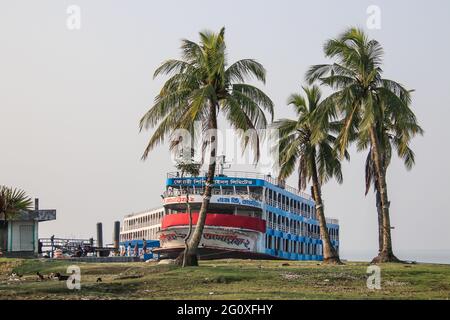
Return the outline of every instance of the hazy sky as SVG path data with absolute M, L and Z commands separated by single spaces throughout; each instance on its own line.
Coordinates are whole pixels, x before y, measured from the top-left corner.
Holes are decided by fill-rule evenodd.
M 160 205 L 160 195 L 164 187 L 166 171 L 173 170 L 167 148 L 157 148 L 146 163 L 139 160 L 150 132 L 139 134 L 138 120 L 151 105 L 163 79 L 152 80 L 152 73 L 164 59 L 179 57 L 180 38 L 198 39 L 198 31 L 205 29 L 217 30 L 224 25 L 230 61 L 242 58 L 255 58 L 268 69 L 267 84 L 262 88 L 276 103 L 276 118 L 294 115 L 286 105 L 287 96 L 300 89 L 308 65 L 326 62 L 321 47 L 326 39 L 337 36 L 348 26 L 366 27 L 368 5 L 378 5 L 381 10 L 381 30 L 368 30 L 369 35 L 379 40 L 385 48 L 385 77 L 394 79 L 415 90 L 412 106 L 426 134 L 413 141 L 417 165 L 408 173 L 400 161 L 394 160 L 389 169 L 388 182 L 391 204 L 394 248 L 403 251 L 415 249 L 450 249 L 450 170 L 448 162 L 450 99 L 450 35 L 450 2 L 446 1 L 334 1 L 129 1 L 0 0 L 0 183 L 24 188 L 31 196 L 40 198 L 41 208 L 57 208 L 57 221 L 40 224 L 40 236 L 95 236 L 95 222 L 104 222 L 104 238 L 110 243 L 113 222 L 132 212 Z M 341 248 L 343 256 L 362 251 L 375 255 L 377 246 L 377 221 L 373 194 L 364 197 L 364 163 L 366 154 L 352 152 L 352 161 L 344 165 L 344 183 L 341 187 L 331 181 L 323 190 L 328 215 L 339 218 L 341 226 Z M 78 5 L 81 10 L 81 30 L 69 30 L 66 25 L 68 5 Z

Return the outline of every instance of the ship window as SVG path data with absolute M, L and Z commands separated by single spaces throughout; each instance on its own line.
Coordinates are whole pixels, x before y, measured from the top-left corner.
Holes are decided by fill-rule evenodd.
M 230 195 L 234 194 L 234 190 L 233 187 L 222 187 L 222 191 L 224 195 Z
M 247 187 L 238 186 L 237 188 L 236 186 L 236 193 L 240 195 L 244 195 L 248 194 L 248 192 Z

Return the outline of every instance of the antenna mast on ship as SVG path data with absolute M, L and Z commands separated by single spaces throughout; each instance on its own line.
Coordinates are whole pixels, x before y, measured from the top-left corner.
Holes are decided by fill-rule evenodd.
M 224 176 L 224 169 L 228 169 L 231 168 L 231 164 L 227 164 L 226 161 L 226 156 L 224 155 L 222 155 L 218 157 L 219 174 L 218 175 L 220 176 Z

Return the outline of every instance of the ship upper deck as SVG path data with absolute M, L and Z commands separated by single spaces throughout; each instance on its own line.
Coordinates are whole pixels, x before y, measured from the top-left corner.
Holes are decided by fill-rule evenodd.
M 266 186 L 272 189 L 280 189 L 295 196 L 297 196 L 313 202 L 313 198 L 308 194 L 288 185 L 282 180 L 275 178 L 270 175 L 260 173 L 241 171 L 229 171 L 225 170 L 222 174 L 216 173 L 214 180 L 214 184 L 218 186 L 257 186 L 261 187 Z M 171 172 L 167 174 L 167 186 L 187 186 L 194 185 L 199 187 L 204 186 L 206 178 L 206 172 L 198 176 L 193 176 L 185 175 L 182 178 L 180 172 Z

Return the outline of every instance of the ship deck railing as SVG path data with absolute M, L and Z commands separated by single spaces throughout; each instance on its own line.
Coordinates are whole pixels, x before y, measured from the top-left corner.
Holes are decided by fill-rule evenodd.
M 262 201 L 262 195 L 259 193 L 240 191 L 227 190 L 213 189 L 212 191 L 212 195 L 216 195 L 237 196 L 242 196 L 247 197 L 252 200 Z M 168 190 L 163 193 L 163 197 L 174 197 L 187 195 L 189 192 L 189 195 L 203 195 L 205 189 L 201 188 L 197 188 L 188 191 L 184 189 L 173 188 L 172 190 Z
M 304 237 L 315 239 L 321 239 L 320 235 L 306 230 L 302 230 L 301 228 L 290 227 L 280 224 L 271 222 L 267 222 L 267 227 L 274 230 L 280 231 L 284 233 L 288 233 Z M 330 235 L 330 239 L 333 240 L 338 240 L 338 238 Z

